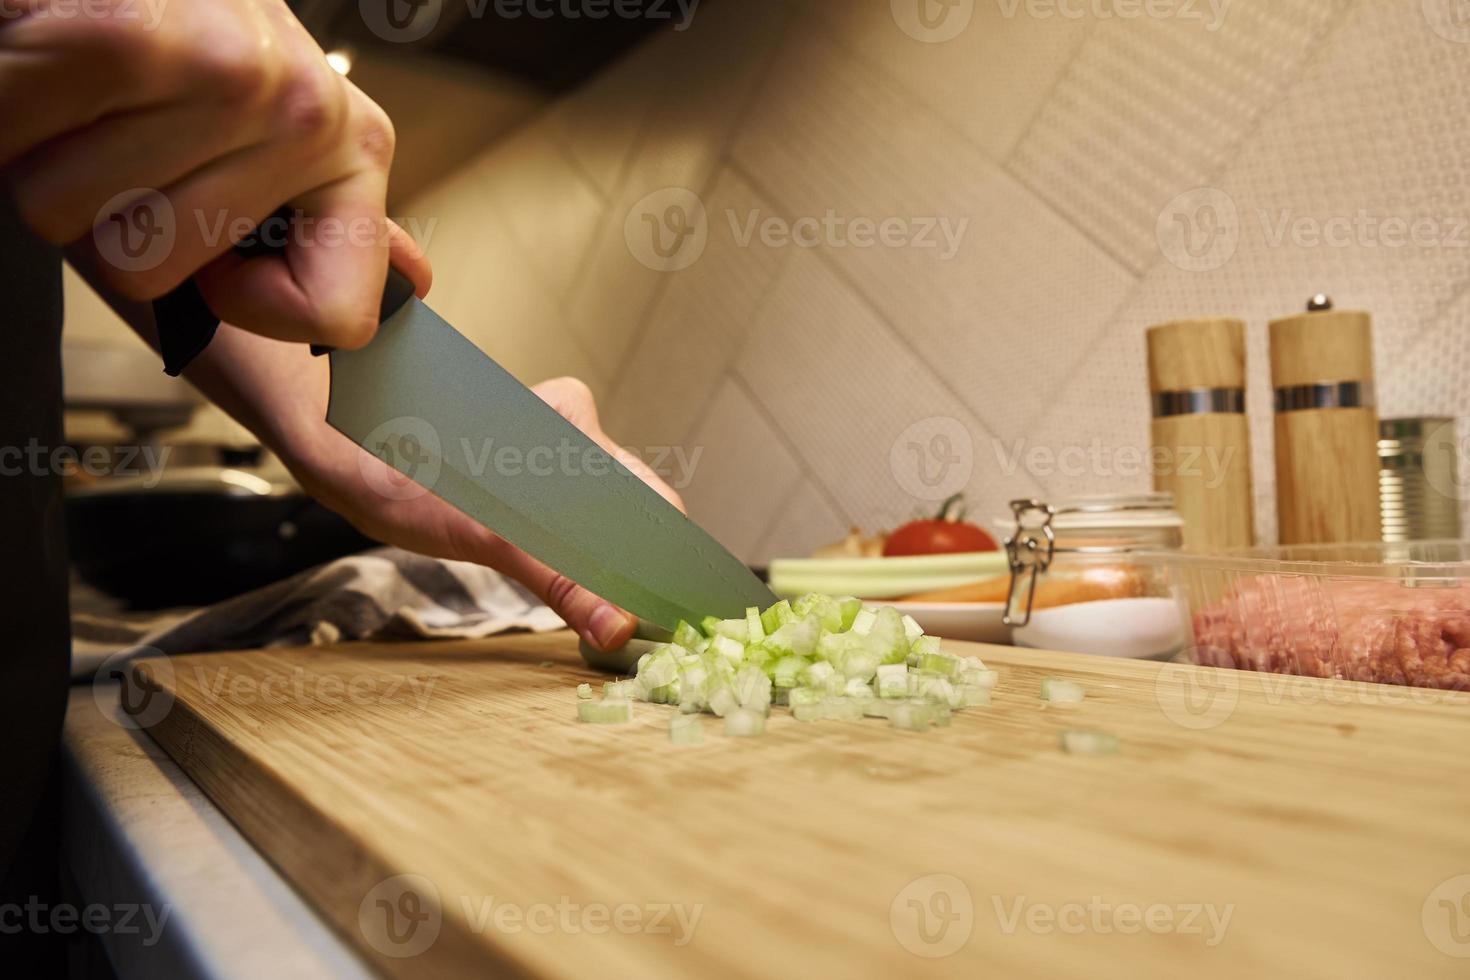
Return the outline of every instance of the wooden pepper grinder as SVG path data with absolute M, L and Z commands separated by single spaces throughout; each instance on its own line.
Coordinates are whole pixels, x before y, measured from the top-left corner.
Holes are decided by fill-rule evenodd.
M 1147 331 L 1150 382 L 1153 404 L 1154 487 L 1159 491 L 1171 491 L 1184 522 L 1184 545 L 1189 550 L 1211 551 L 1252 546 L 1255 542 L 1249 421 L 1245 411 L 1246 359 L 1244 324 L 1239 319 L 1186 319 L 1154 326 Z
M 1375 398 L 1371 318 L 1366 312 L 1335 311 L 1329 298 L 1319 295 L 1309 303 L 1307 313 L 1270 322 L 1271 362 L 1276 405 L 1275 442 L 1280 539 L 1284 545 L 1376 541 L 1381 535 L 1377 453 L 1378 421 Z

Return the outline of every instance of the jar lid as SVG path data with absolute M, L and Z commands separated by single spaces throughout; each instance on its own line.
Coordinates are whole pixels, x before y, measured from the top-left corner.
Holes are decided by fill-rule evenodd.
M 1106 495 L 1065 498 L 1049 506 L 1053 514 L 1051 525 L 1056 530 L 1090 530 L 1106 528 L 1167 529 L 1182 528 L 1184 524 L 1182 517 L 1174 508 L 1174 496 L 1170 491 L 1132 495 Z M 996 526 L 1008 529 L 1015 527 L 1016 519 L 1014 515 L 996 521 Z

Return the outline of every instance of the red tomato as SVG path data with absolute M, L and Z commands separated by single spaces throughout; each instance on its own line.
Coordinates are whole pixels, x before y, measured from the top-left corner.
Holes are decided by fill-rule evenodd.
M 888 536 L 882 554 L 887 557 L 994 551 L 999 549 L 992 537 L 976 525 L 961 521 L 939 519 L 916 520 L 902 526 Z

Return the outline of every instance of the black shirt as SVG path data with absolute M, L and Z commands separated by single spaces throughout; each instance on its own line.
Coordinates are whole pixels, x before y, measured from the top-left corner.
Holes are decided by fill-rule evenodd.
M 70 644 L 67 596 L 67 569 L 61 477 L 48 463 L 63 440 L 60 346 L 62 307 L 60 254 L 33 237 L 20 223 L 8 195 L 0 194 L 0 763 L 0 880 L 33 814 L 57 751 L 69 679 Z M 48 451 L 28 451 L 33 444 Z

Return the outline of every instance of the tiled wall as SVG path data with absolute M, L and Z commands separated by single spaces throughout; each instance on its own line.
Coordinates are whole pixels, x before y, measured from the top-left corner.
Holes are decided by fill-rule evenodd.
M 803 552 L 854 525 L 891 527 L 962 485 L 980 516 L 999 515 L 1010 497 L 1144 489 L 1149 482 L 1124 451 L 1148 445 L 1143 327 L 1180 316 L 1234 314 L 1250 324 L 1259 524 L 1268 541 L 1275 532 L 1264 324 L 1319 291 L 1375 314 L 1383 412 L 1470 415 L 1470 6 L 1462 0 L 1196 0 L 1119 7 L 1160 12 L 1124 20 L 1111 0 L 810 0 L 708 0 L 686 32 L 665 34 L 406 208 L 438 220 L 427 246 L 436 266 L 435 305 L 525 380 L 575 372 L 599 393 L 608 430 L 637 449 L 679 445 L 696 464 L 684 494 L 695 517 L 748 560 Z M 1056 466 L 1024 464 L 1035 447 L 1060 455 Z M 1418 223 L 1418 243 L 1403 242 L 1394 222 Z M 800 244 L 781 239 L 771 218 L 803 234 Z

